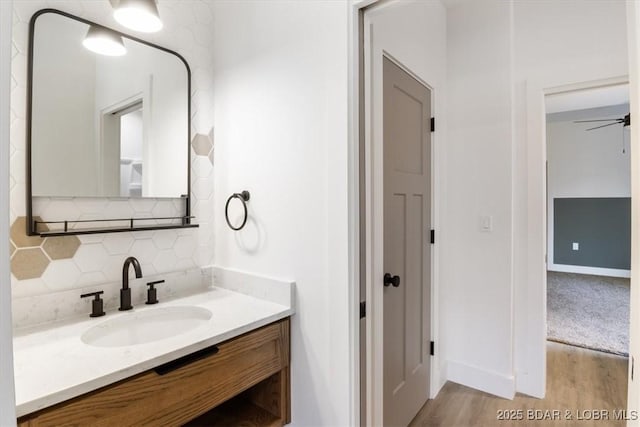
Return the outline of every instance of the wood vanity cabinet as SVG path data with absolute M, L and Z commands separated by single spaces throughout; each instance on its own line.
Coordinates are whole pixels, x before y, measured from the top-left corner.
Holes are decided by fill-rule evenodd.
M 290 422 L 290 393 L 289 362 L 290 358 L 289 323 L 288 318 L 250 332 L 217 345 L 219 351 L 161 375 L 151 370 L 18 419 L 19 427 L 56 426 L 199 426 L 232 425 L 281 426 Z

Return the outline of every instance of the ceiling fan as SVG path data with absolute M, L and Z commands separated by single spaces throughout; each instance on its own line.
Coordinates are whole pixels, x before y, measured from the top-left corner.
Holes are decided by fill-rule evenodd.
M 612 122 L 591 128 L 585 130 L 589 131 L 605 127 L 619 124 L 623 124 L 623 128 L 624 127 L 630 126 L 631 120 L 630 113 L 621 118 L 609 119 L 588 120 L 584 120 L 574 121 L 574 123 L 600 122 Z

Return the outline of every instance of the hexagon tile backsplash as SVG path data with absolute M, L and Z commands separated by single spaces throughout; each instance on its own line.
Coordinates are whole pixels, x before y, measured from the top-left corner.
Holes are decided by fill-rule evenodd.
M 10 212 L 12 225 L 10 246 L 14 319 L 27 319 L 39 297 L 54 293 L 62 295 L 72 290 L 83 289 L 110 282 L 115 296 L 115 283 L 119 280 L 124 259 L 131 254 L 140 260 L 146 278 L 161 274 L 167 277 L 189 277 L 189 282 L 210 280 L 210 276 L 200 269 L 213 263 L 213 131 L 211 127 L 213 120 L 213 57 L 207 46 L 213 38 L 211 25 L 213 18 L 209 2 L 204 0 L 182 1 L 159 1 L 159 9 L 165 28 L 159 33 L 143 37 L 152 42 L 176 51 L 186 58 L 192 70 L 192 139 L 191 143 L 192 211 L 200 228 L 42 238 L 26 235 L 25 212 L 26 107 L 28 28 L 30 18 L 38 9 L 55 8 L 127 32 L 113 20 L 109 1 L 55 0 L 14 1 L 11 103 L 11 178 L 11 195 Z M 179 211 L 181 200 L 153 199 L 55 199 L 39 198 L 34 205 L 34 211 L 49 219 L 95 219 L 108 214 L 146 216 L 170 216 Z M 167 285 L 165 292 L 175 289 L 176 283 Z
M 18 280 L 22 280 L 38 278 L 42 276 L 51 261 L 55 260 L 72 258 L 77 251 L 80 245 L 80 240 L 75 236 L 66 236 L 58 238 L 47 238 L 43 239 L 37 236 L 26 236 L 25 232 L 26 224 L 26 217 L 18 217 L 11 226 L 10 246 L 16 248 L 14 253 L 11 254 L 11 269 L 12 273 Z

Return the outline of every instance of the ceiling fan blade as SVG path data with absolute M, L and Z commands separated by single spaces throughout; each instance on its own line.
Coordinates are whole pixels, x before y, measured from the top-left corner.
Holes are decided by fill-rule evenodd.
M 611 123 L 595 127 L 587 129 L 584 131 L 589 131 L 597 129 L 614 125 L 620 124 L 622 122 L 614 122 L 616 123 Z
M 619 121 L 624 119 L 601 119 L 599 120 L 584 120 L 572 121 L 575 123 L 579 123 L 596 122 L 615 121 Z

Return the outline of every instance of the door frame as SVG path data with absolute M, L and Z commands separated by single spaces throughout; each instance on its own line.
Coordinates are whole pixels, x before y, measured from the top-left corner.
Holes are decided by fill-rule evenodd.
M 615 76 L 615 77 L 579 82 L 557 82 L 548 84 L 530 80 L 526 84 L 526 110 L 527 128 L 526 133 L 527 147 L 527 204 L 529 237 L 527 241 L 527 261 L 528 269 L 524 292 L 527 305 L 515 307 L 525 312 L 520 317 L 525 322 L 515 329 L 526 332 L 522 342 L 526 349 L 521 371 L 517 379 L 518 391 L 541 399 L 545 396 L 546 382 L 546 370 L 547 313 L 546 302 L 547 282 L 546 278 L 547 262 L 544 258 L 547 254 L 547 183 L 546 170 L 547 152 L 545 96 L 576 91 L 629 83 L 629 76 Z M 634 166 L 632 162 L 632 175 Z
M 349 154 L 349 241 L 351 291 L 352 303 L 350 307 L 352 350 L 350 357 L 353 375 L 352 392 L 353 397 L 352 404 L 354 425 L 383 425 L 383 419 L 383 367 L 382 362 L 383 328 L 381 313 L 382 307 L 382 286 L 375 287 L 372 279 L 378 269 L 382 271 L 382 248 L 377 244 L 382 229 L 376 230 L 372 225 L 372 198 L 382 199 L 382 184 L 374 182 L 375 178 L 371 173 L 371 160 L 370 129 L 366 129 L 365 118 L 371 111 L 372 106 L 365 97 L 365 74 L 368 66 L 364 60 L 365 36 L 364 13 L 375 6 L 396 4 L 398 0 L 352 0 L 349 22 L 350 29 L 349 58 L 349 131 L 350 135 Z M 438 244 L 431 247 L 431 274 L 430 293 L 431 339 L 438 343 L 437 300 L 437 261 Z M 433 133 L 431 140 L 431 215 L 432 228 L 438 228 L 438 215 L 435 207 L 438 202 L 434 165 L 436 157 L 435 148 L 439 134 Z M 365 280 L 366 296 L 366 340 L 365 349 L 360 349 L 360 330 L 359 309 L 361 280 Z M 430 357 L 430 373 L 429 395 L 432 399 L 439 389 L 440 374 L 437 350 L 435 356 Z M 417 80 L 431 90 L 432 115 L 435 114 L 436 89 L 427 83 L 387 52 L 383 52 L 386 56 Z M 366 351 L 365 379 L 360 377 L 360 351 Z M 361 396 L 360 385 L 362 380 L 366 380 L 366 392 Z M 361 399 L 365 401 L 365 414 L 359 414 Z

